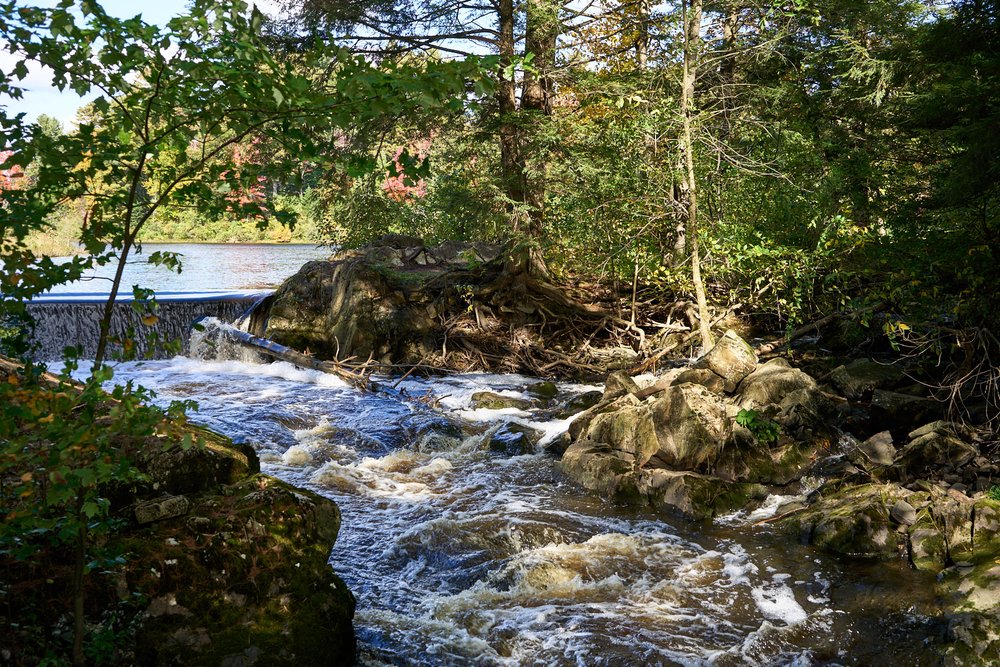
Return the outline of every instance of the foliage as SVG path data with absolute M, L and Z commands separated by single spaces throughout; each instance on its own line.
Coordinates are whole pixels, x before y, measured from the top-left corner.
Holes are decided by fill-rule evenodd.
M 736 423 L 749 430 L 758 442 L 765 444 L 772 444 L 777 442 L 781 433 L 781 428 L 779 424 L 771 420 L 764 418 L 761 414 L 754 410 L 741 409 L 735 418 Z

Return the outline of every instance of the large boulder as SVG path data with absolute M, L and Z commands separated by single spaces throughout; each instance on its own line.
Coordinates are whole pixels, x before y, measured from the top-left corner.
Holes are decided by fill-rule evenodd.
M 732 430 L 732 423 L 724 403 L 718 396 L 702 386 L 693 384 L 681 384 L 670 388 L 647 406 L 655 430 L 658 447 L 651 455 L 653 465 L 670 469 L 710 472 L 713 463 L 728 440 Z
M 979 453 L 978 448 L 965 440 L 963 428 L 950 422 L 938 421 L 926 425 L 910 433 L 910 442 L 898 452 L 895 463 L 899 468 L 911 477 L 932 476 L 946 468 L 957 469 L 971 462 Z
M 350 357 L 417 361 L 437 346 L 437 314 L 430 303 L 420 297 L 417 288 L 425 275 L 422 271 L 402 269 L 378 253 L 391 254 L 391 248 L 379 248 L 362 257 L 343 256 L 337 261 L 316 261 L 307 263 L 278 289 L 271 299 L 265 334 L 267 338 L 297 350 L 307 350 L 322 358 L 345 358 Z
M 791 367 L 786 359 L 778 357 L 759 366 L 743 380 L 738 389 L 738 399 L 740 407 L 748 409 L 756 409 L 773 404 L 779 404 L 789 395 L 803 390 L 816 391 L 817 383 L 811 376 L 796 368 Z
M 756 353 L 750 345 L 731 330 L 727 330 L 714 347 L 710 350 L 694 364 L 694 369 L 707 369 L 711 371 L 722 379 L 724 392 L 733 392 L 741 381 L 756 369 L 758 361 Z
M 593 491 L 610 500 L 635 503 L 642 499 L 636 487 L 638 471 L 634 457 L 626 452 L 616 450 L 606 444 L 587 440 L 579 440 L 570 445 L 561 457 L 560 466 L 567 475 L 588 490 Z
M 823 497 L 803 511 L 796 513 L 782 522 L 793 533 L 798 534 L 802 541 L 839 554 L 861 559 L 889 560 L 898 557 L 901 548 L 905 546 L 890 518 L 891 510 L 899 500 L 903 500 L 908 494 L 898 487 L 876 484 L 867 484 L 845 489 Z
M 255 476 L 229 488 L 225 496 L 202 496 L 195 498 L 186 516 L 160 521 L 143 530 L 131 532 L 122 544 L 130 554 L 123 577 L 127 590 L 139 592 L 149 602 L 138 618 L 134 648 L 133 664 L 154 665 L 191 664 L 252 664 L 244 661 L 254 655 L 260 664 L 287 665 L 305 664 L 332 665 L 350 664 L 354 655 L 352 620 L 355 598 L 328 565 L 329 547 L 336 538 L 341 518 L 335 504 L 310 492 L 297 490 L 267 477 Z
M 757 484 L 727 482 L 716 477 L 687 472 L 681 472 L 656 469 L 645 471 L 638 480 L 637 489 L 653 507 L 661 511 L 677 514 L 696 519 L 709 519 L 744 507 L 754 500 L 763 500 L 767 494 L 767 489 Z
M 905 378 L 903 371 L 894 366 L 877 362 L 869 359 L 857 359 L 846 365 L 839 366 L 830 373 L 829 380 L 846 396 L 851 399 L 859 399 L 877 389 L 893 388 L 899 385 Z

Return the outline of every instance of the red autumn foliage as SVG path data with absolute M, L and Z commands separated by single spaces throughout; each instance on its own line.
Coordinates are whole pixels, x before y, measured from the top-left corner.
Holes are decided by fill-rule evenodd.
M 21 187 L 24 174 L 22 168 L 17 165 L 6 168 L 0 169 L 0 191 L 18 189 Z M 0 164 L 5 163 L 10 156 L 13 155 L 13 151 L 0 151 Z
M 424 197 L 427 192 L 427 185 L 425 180 L 421 178 L 409 178 L 411 185 L 407 185 L 408 178 L 404 167 L 399 161 L 405 149 L 401 147 L 396 152 L 393 159 L 396 176 L 388 173 L 382 187 L 388 197 L 393 200 L 402 203 L 410 200 Z M 408 149 L 410 154 L 422 160 L 426 159 L 431 143 L 431 138 L 425 138 L 412 143 Z

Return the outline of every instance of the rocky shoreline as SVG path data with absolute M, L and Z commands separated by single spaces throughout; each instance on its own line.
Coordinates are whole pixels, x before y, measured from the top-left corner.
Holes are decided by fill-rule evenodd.
M 699 521 L 761 506 L 768 497 L 785 497 L 765 520 L 790 538 L 851 559 L 907 561 L 913 569 L 937 574 L 950 640 L 943 660 L 950 665 L 988 664 L 1000 659 L 1000 496 L 995 485 L 998 470 L 969 427 L 938 419 L 912 427 L 941 409 L 930 399 L 905 393 L 906 376 L 893 367 L 862 359 L 840 366 L 818 380 L 779 357 L 760 364 L 752 348 L 731 331 L 713 349 L 688 367 L 673 369 L 659 376 L 611 376 L 601 402 L 579 415 L 557 448 L 565 474 L 586 488 L 614 502 L 651 506 L 663 512 Z M 862 441 L 850 434 L 876 430 Z
M 666 514 L 701 521 L 740 511 L 749 512 L 768 502 L 771 510 L 758 524 L 847 559 L 905 561 L 916 571 L 936 573 L 950 637 L 945 664 L 986 664 L 1000 659 L 1000 482 L 995 451 L 988 451 L 972 429 L 947 420 L 943 406 L 918 382 L 894 364 L 865 358 L 821 359 L 815 377 L 780 355 L 763 360 L 738 334 L 729 330 L 706 355 L 689 365 L 633 377 L 624 369 L 638 362 L 636 356 L 605 354 L 606 391 L 569 408 L 561 418 L 578 411 L 566 434 L 546 447 L 570 479 L 612 502 L 652 507 Z M 472 347 L 448 357 L 460 344 L 492 326 L 512 331 L 527 328 L 546 308 L 531 300 L 518 310 L 499 303 L 487 324 L 480 319 L 500 270 L 497 249 L 446 245 L 429 249 L 418 239 L 392 237 L 357 251 L 346 251 L 325 262 L 311 262 L 276 293 L 270 305 L 266 336 L 331 357 L 359 354 L 385 363 L 500 372 L 519 370 L 516 351 L 496 358 L 477 357 Z M 507 424 L 492 436 L 490 448 L 509 455 L 530 451 L 538 435 Z M 477 405 L 489 408 L 520 407 L 501 396 L 476 396 Z M 541 347 L 552 342 L 532 337 L 526 347 Z M 464 328 L 448 329 L 464 316 Z M 489 278 L 479 268 L 493 265 Z
M 187 425 L 183 429 L 197 445 L 155 437 L 131 445 L 137 452 L 132 464 L 142 473 L 141 482 L 108 490 L 111 510 L 119 525 L 93 546 L 98 553 L 119 555 L 109 566 L 94 565 L 86 580 L 86 628 L 91 639 L 89 660 L 110 664 L 174 665 L 179 664 L 245 665 L 342 665 L 354 662 L 355 642 L 352 624 L 354 597 L 329 565 L 329 555 L 340 528 L 340 513 L 335 502 L 262 474 L 255 451 L 207 430 Z M 35 664 L 72 643 L 72 616 L 68 603 L 72 559 L 65 549 L 52 548 L 24 561 L 3 554 L 3 576 L 0 585 L 5 632 L 2 659 L 3 664 Z

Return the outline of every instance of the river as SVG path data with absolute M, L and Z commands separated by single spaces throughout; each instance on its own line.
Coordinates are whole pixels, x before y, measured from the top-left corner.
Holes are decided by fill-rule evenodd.
M 117 364 L 115 382 L 134 380 L 157 393 L 157 400 L 194 399 L 200 406 L 193 419 L 257 449 L 265 472 L 334 499 L 341 507 L 344 523 L 330 562 L 358 597 L 356 624 L 362 665 L 808 665 L 937 664 L 933 645 L 944 633 L 934 618 L 933 586 L 900 563 L 865 566 L 837 561 L 775 532 L 763 514 L 727 516 L 711 524 L 694 525 L 640 509 L 615 506 L 567 482 L 555 459 L 540 451 L 512 457 L 489 450 L 489 433 L 502 421 L 518 421 L 552 437 L 569 425 L 553 416 L 555 406 L 592 387 L 562 384 L 554 403 L 523 410 L 474 410 L 471 395 L 484 389 L 524 398 L 531 379 L 514 376 L 467 375 L 402 381 L 394 392 L 362 394 L 330 376 L 277 363 L 179 358 Z M 235 277 L 226 274 L 219 259 L 201 269 L 198 287 L 241 287 L 257 272 L 244 264 L 256 255 L 212 245 L 209 256 L 241 257 Z M 290 274 L 305 258 L 281 258 Z M 152 285 L 176 291 L 177 284 Z
M 273 288 L 295 272 L 307 261 L 327 258 L 331 253 L 331 249 L 304 244 L 201 244 L 179 243 L 146 243 L 129 260 L 122 283 L 123 290 L 129 294 L 133 284 L 158 291 L 189 292 L 222 291 Z M 107 293 L 116 268 L 113 264 L 92 269 L 79 281 L 58 286 L 50 290 L 51 294 Z M 156 251 L 180 253 L 183 271 L 176 273 L 164 267 L 150 264 L 147 259 Z

